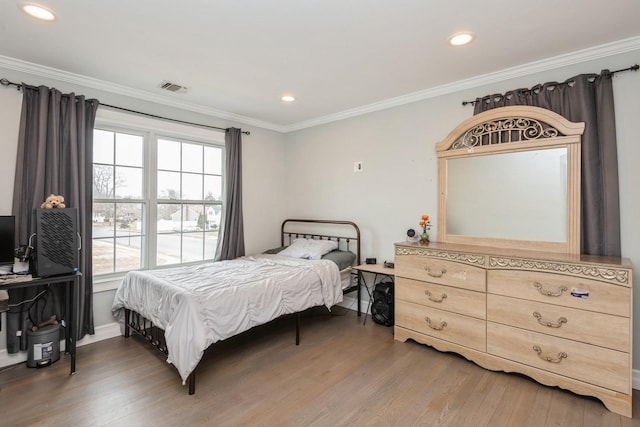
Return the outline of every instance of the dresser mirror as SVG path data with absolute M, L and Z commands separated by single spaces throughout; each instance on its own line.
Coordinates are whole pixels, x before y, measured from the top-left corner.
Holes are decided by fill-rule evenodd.
M 474 116 L 459 125 L 437 146 L 439 174 L 438 241 L 452 243 L 476 244 L 497 247 L 569 253 L 580 253 L 580 139 L 584 129 L 584 123 L 572 123 L 555 113 L 538 107 L 515 106 L 494 109 Z

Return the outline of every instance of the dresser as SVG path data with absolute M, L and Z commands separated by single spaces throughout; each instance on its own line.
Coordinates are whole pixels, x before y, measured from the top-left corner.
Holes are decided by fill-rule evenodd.
M 529 251 L 447 243 L 432 243 L 425 245 L 414 243 L 396 243 L 395 248 L 395 339 L 401 341 L 411 339 L 439 350 L 455 352 L 487 369 L 522 373 L 545 385 L 555 386 L 600 399 L 609 410 L 630 417 L 632 410 L 632 267 L 627 259 Z

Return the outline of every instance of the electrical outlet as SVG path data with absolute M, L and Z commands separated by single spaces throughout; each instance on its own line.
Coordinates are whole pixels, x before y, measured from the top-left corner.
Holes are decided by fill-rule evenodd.
M 362 172 L 363 168 L 363 162 L 361 161 L 357 161 L 355 162 L 354 163 L 354 172 Z

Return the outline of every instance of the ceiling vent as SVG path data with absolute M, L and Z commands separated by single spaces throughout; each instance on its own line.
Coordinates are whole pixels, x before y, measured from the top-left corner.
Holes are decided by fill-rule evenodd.
M 184 93 L 188 91 L 188 88 L 184 86 L 170 82 L 165 80 L 159 86 L 161 89 L 176 93 Z

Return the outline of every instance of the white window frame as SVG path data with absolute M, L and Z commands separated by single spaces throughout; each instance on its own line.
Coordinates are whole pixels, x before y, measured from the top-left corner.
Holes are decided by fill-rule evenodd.
M 157 176 L 155 166 L 157 162 L 155 149 L 150 151 L 148 144 L 155 144 L 159 138 L 170 138 L 185 142 L 206 143 L 221 148 L 223 157 L 225 156 L 224 131 L 190 125 L 152 118 L 132 113 L 124 113 L 119 111 L 103 108 L 98 108 L 94 128 L 123 133 L 142 134 L 144 138 L 144 190 L 143 201 L 145 218 L 143 222 L 145 227 L 144 232 L 146 240 L 143 239 L 142 262 L 145 269 L 155 265 L 156 253 L 148 248 L 155 248 L 156 242 L 156 224 L 155 219 L 157 215 L 156 205 L 158 201 L 156 192 Z M 126 272 L 112 272 L 93 276 L 93 287 L 95 293 L 116 289 Z M 222 207 L 226 200 L 225 189 L 225 179 L 226 173 L 224 159 L 222 165 Z M 210 261 L 206 260 L 180 264 L 179 265 L 197 264 Z M 165 268 L 177 266 L 174 264 L 170 266 L 158 266 L 153 268 Z

